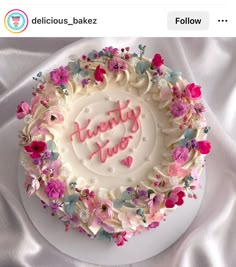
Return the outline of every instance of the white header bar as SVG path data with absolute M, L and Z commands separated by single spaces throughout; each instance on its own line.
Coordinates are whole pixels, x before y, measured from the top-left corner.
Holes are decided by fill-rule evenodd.
M 5 37 L 74 37 L 80 36 L 85 37 L 158 37 L 156 36 L 165 37 L 205 37 L 209 36 L 226 37 L 231 37 L 236 36 L 235 26 L 236 22 L 235 9 L 225 5 L 195 5 L 174 5 L 170 6 L 164 5 L 147 5 L 153 0 L 146 0 L 144 4 L 138 4 L 128 5 L 129 0 L 123 5 L 107 4 L 105 7 L 102 3 L 108 2 L 104 0 L 99 4 L 94 5 L 88 4 L 79 4 L 73 5 L 68 4 L 74 1 L 69 0 L 66 5 L 60 4 L 52 4 L 53 0 L 47 1 L 44 5 L 45 0 L 41 0 L 41 5 L 33 4 L 10 4 L 0 4 L 0 36 Z M 205 3 L 214 1 L 211 0 L 206 0 Z M 198 3 L 205 2 L 202 0 L 198 0 Z M 85 3 L 96 1 L 89 0 Z M 169 0 L 164 3 L 172 2 L 173 1 Z M 220 0 L 213 3 L 222 1 Z M 125 0 L 121 0 L 120 3 Z

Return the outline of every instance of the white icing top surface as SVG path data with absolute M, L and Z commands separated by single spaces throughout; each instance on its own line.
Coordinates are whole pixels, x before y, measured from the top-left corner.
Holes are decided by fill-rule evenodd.
M 68 164 L 74 176 L 84 179 L 87 184 L 96 188 L 105 187 L 109 189 L 119 188 L 121 186 L 127 186 L 135 185 L 149 174 L 153 167 L 160 164 L 164 149 L 163 140 L 159 124 L 163 119 L 163 114 L 158 108 L 155 101 L 150 98 L 147 103 L 144 97 L 137 96 L 121 90 L 110 85 L 109 88 L 101 92 L 95 92 L 77 99 L 73 102 L 67 115 L 66 127 L 62 134 L 58 136 L 56 141 L 62 161 Z M 138 120 L 140 126 L 136 133 L 132 133 L 131 129 L 133 121 L 122 122 L 110 129 L 82 142 L 74 134 L 72 143 L 69 136 L 75 131 L 74 121 L 79 122 L 81 128 L 87 125 L 88 119 L 92 121 L 86 129 L 95 130 L 99 124 L 113 118 L 118 118 L 118 112 L 108 114 L 108 111 L 113 110 L 117 108 L 117 101 L 120 101 L 121 106 L 125 106 L 127 100 L 131 100 L 128 106 L 123 112 L 124 113 L 136 108 L 137 106 L 141 106 L 141 113 Z M 127 148 L 123 150 L 119 149 L 117 154 L 107 158 L 106 162 L 102 163 L 99 158 L 98 154 L 94 155 L 90 160 L 90 156 L 97 150 L 96 142 L 103 146 L 108 141 L 110 142 L 101 150 L 104 156 L 107 148 L 114 148 L 119 144 L 122 138 L 131 136 Z M 132 157 L 133 160 L 130 168 L 121 162 L 128 157 Z M 85 130 L 81 133 L 85 134 Z

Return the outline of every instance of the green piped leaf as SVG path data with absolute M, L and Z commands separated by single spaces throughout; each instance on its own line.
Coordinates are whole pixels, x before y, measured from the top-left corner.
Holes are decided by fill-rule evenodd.
M 113 204 L 114 208 L 119 209 L 123 206 L 123 200 L 119 199 L 115 199 L 114 201 L 113 199 Z
M 149 189 L 148 192 L 148 196 L 149 198 L 151 194 L 156 193 L 151 189 Z
M 125 200 L 123 201 L 127 200 L 131 200 L 132 196 L 128 191 L 124 191 L 122 194 L 122 200 Z
M 136 206 L 134 204 L 127 202 L 123 202 L 123 206 L 130 208 L 135 208 Z
M 47 140 L 47 147 L 49 151 L 53 151 L 56 147 L 56 145 L 54 141 L 53 140 L 49 140 L 48 142 Z
M 143 75 L 147 70 L 150 66 L 150 63 L 146 61 L 139 61 L 136 66 L 136 71 L 139 75 Z

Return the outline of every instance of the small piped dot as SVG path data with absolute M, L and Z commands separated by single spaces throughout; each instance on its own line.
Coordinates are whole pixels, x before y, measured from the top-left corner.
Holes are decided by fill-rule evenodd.
M 83 110 L 87 113 L 91 112 L 90 111 L 90 109 L 88 107 Z
M 94 177 L 90 179 L 90 183 L 93 184 L 97 183 L 96 182 L 96 177 L 95 179 Z
M 146 161 L 150 161 L 150 157 L 148 155 L 145 159 Z
M 129 150 L 131 153 L 134 152 L 135 149 L 134 148 L 130 148 Z
M 114 168 L 112 167 L 108 167 L 108 171 L 112 173 L 113 171 L 114 173 Z
M 111 100 L 110 99 L 109 95 L 108 97 L 107 95 L 104 99 L 107 101 Z
M 148 138 L 144 137 L 142 138 L 143 142 L 146 142 L 148 140 L 146 139 Z
M 134 180 L 134 178 L 133 177 L 129 177 L 127 178 L 128 182 L 133 182 Z
M 147 116 L 144 114 L 142 114 L 142 118 L 145 118 Z

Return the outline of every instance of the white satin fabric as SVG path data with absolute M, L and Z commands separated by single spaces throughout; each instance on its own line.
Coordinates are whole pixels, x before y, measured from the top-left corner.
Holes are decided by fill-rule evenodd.
M 48 243 L 36 230 L 29 219 L 22 205 L 17 184 L 17 169 L 18 159 L 17 132 L 23 124 L 15 119 L 16 105 L 22 100 L 30 100 L 33 83 L 32 76 L 39 71 L 46 72 L 57 66 L 60 61 L 66 56 L 95 48 L 99 49 L 109 45 L 120 47 L 131 46 L 133 51 L 140 44 L 145 44 L 147 48 L 146 56 L 151 57 L 156 52 L 161 53 L 165 60 L 165 64 L 174 70 L 181 70 L 185 78 L 201 85 L 207 112 L 208 121 L 211 128 L 209 139 L 212 143 L 212 152 L 207 158 L 206 176 L 207 180 L 206 191 L 199 213 L 187 232 L 174 244 L 163 252 L 145 261 L 129 265 L 135 267 L 147 266 L 152 267 L 236 267 L 236 207 L 235 203 L 236 197 L 236 65 L 236 38 L 228 39 L 197 38 L 110 38 L 96 39 L 92 41 L 88 39 L 59 38 L 55 39 L 31 38 L 13 39 L 0 38 L 0 47 L 0 154 L 0 267 L 7 267 L 29 266 L 38 267 L 56 266 L 61 267 L 72 267 L 95 266 L 90 264 L 78 261 L 63 254 Z

